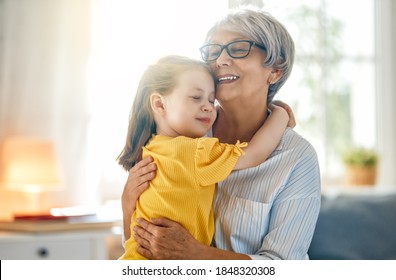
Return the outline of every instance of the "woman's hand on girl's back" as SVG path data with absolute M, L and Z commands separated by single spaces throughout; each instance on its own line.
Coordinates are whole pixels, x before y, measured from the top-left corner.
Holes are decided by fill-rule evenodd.
M 123 217 L 124 232 L 124 236 L 126 240 L 130 238 L 130 227 L 131 217 L 136 207 L 136 203 L 139 197 L 143 191 L 147 189 L 149 185 L 149 181 L 155 177 L 156 166 L 153 162 L 152 157 L 146 157 L 140 161 L 133 167 L 129 171 L 128 178 L 123 190 L 121 201 L 122 205 Z
M 149 259 L 161 260 L 178 259 L 200 259 L 200 253 L 203 253 L 205 246 L 198 242 L 183 226 L 178 223 L 165 218 L 161 218 L 151 219 L 150 222 L 140 218 L 137 219 L 138 225 L 134 229 L 134 238 L 139 243 L 138 252 Z

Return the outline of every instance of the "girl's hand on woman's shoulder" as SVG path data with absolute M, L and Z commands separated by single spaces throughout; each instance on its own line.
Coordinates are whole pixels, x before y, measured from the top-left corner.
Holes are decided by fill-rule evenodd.
M 289 105 L 282 101 L 278 100 L 273 100 L 271 104 L 282 107 L 284 109 L 285 109 L 289 116 L 289 121 L 287 126 L 291 128 L 293 128 L 296 126 L 296 122 L 294 114 L 292 109 Z M 270 110 L 271 109 L 271 105 L 270 104 L 269 108 L 270 106 Z

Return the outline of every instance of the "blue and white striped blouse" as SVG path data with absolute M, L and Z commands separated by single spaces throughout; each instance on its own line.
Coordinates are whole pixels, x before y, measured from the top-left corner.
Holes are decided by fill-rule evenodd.
M 214 201 L 215 228 L 214 245 L 218 248 L 246 254 L 253 259 L 309 259 L 307 252 L 313 235 L 320 208 L 320 172 L 316 153 L 312 145 L 289 127 L 285 132 L 278 147 L 264 163 L 252 168 L 235 171 L 225 180 L 218 185 Z

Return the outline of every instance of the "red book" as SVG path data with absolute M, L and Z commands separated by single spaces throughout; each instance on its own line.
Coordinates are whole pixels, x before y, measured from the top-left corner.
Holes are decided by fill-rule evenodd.
M 15 214 L 14 216 L 14 220 L 17 221 L 44 221 L 49 220 L 47 221 L 61 220 L 65 220 L 71 217 L 67 216 L 55 216 L 49 213 L 43 213 L 41 214 Z

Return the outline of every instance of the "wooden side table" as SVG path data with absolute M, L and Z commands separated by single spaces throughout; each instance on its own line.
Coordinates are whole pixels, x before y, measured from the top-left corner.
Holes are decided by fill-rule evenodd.
M 73 223 L 55 221 L 53 222 L 0 222 L 0 259 L 5 260 L 41 260 L 45 259 L 52 260 L 104 260 L 109 259 L 110 254 L 107 239 L 115 236 L 118 233 L 114 230 L 120 221 L 95 221 L 91 220 L 87 223 L 74 221 Z

